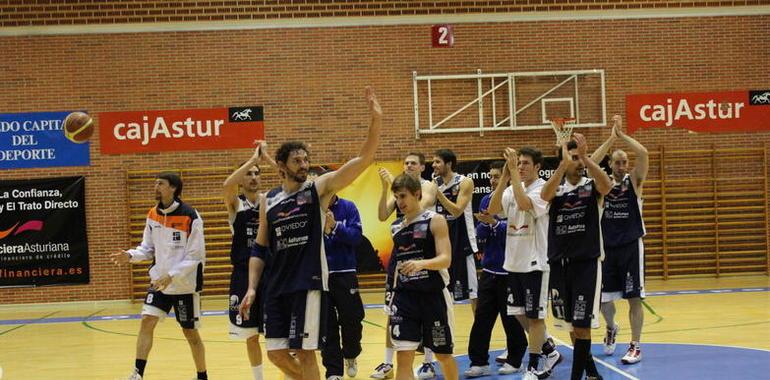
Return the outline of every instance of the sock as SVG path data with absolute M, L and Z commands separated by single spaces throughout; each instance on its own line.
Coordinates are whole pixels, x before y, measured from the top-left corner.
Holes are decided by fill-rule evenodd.
M 137 359 L 135 361 L 135 367 L 139 375 L 144 376 L 144 373 L 147 362 L 147 360 Z
M 537 371 L 539 363 L 539 359 L 541 355 L 540 353 L 530 353 L 529 356 L 529 363 L 527 369 L 531 369 L 535 371 Z
M 197 372 L 197 380 L 208 380 L 207 373 L 208 372 L 205 371 L 201 372 Z
M 433 351 L 426 347 L 424 347 L 424 358 L 423 363 L 432 363 L 433 361 Z
M 594 360 L 592 355 L 589 354 L 585 369 L 587 377 L 588 376 L 590 376 L 597 377 L 598 373 L 598 371 Z
M 263 380 L 263 370 L 262 365 L 260 365 L 252 367 L 252 372 L 254 380 Z
M 573 363 L 571 375 L 571 380 L 581 380 L 590 355 L 591 339 L 575 339 L 574 349 L 573 356 Z
M 384 363 L 392 365 L 395 351 L 393 348 L 386 347 L 385 352 L 385 356 Z

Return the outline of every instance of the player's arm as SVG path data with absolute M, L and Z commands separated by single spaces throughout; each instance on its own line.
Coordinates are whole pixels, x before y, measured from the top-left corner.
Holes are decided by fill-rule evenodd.
M 378 219 L 381 221 L 385 221 L 394 211 L 396 206 L 395 199 L 389 196 L 390 192 L 390 186 L 393 180 L 392 176 L 385 168 L 379 168 L 378 173 L 380 177 L 382 188 L 381 196 L 378 205 Z
M 253 155 L 246 162 L 227 177 L 223 184 L 223 197 L 230 219 L 234 216 L 238 208 L 238 204 L 239 182 L 252 166 L 257 165 L 261 156 L 265 155 L 263 149 L 262 149 L 264 141 L 257 141 L 257 146 Z
M 438 191 L 436 184 L 430 181 L 421 183 L 421 193 L 422 197 L 420 201 L 420 205 L 422 209 L 429 209 L 436 204 L 436 195 Z M 395 200 L 393 200 L 393 201 L 395 205 Z
M 154 242 L 152 238 L 152 230 L 148 223 L 147 223 L 143 232 L 143 237 L 141 242 L 135 249 L 123 250 L 109 255 L 110 259 L 117 265 L 126 264 L 130 262 L 137 262 L 154 259 L 154 255 L 155 251 Z
M 466 176 L 461 183 L 456 203 L 449 200 L 442 192 L 438 191 L 436 192 L 437 199 L 450 214 L 456 217 L 462 214 L 466 207 L 472 199 L 473 189 L 474 185 L 472 179 Z
M 632 179 L 634 182 L 634 187 L 640 191 L 641 191 L 642 182 L 645 180 L 648 173 L 649 165 L 649 157 L 648 150 L 640 143 L 631 137 L 624 133 L 618 123 L 618 136 L 628 145 L 630 150 L 634 152 L 636 156 L 632 173 Z
M 382 118 L 382 111 L 376 95 L 371 87 L 367 87 L 366 91 L 366 95 L 369 106 L 370 116 L 370 122 L 367 137 L 357 157 L 353 158 L 336 171 L 324 174 L 317 178 L 316 185 L 320 196 L 328 198 L 331 194 L 335 194 L 355 180 L 368 166 L 373 163 L 375 154 L 379 143 Z
M 562 142 L 562 158 L 558 166 L 549 179 L 543 186 L 541 193 L 541 199 L 547 202 L 552 201 L 555 196 L 559 186 L 566 173 L 567 168 L 571 159 L 567 145 L 567 141 Z
M 414 260 L 409 260 L 401 264 L 400 271 L 408 275 L 416 273 L 424 269 L 431 270 L 439 270 L 449 268 L 451 261 L 451 244 L 449 239 L 448 226 L 446 221 L 442 215 L 436 215 L 431 219 L 430 228 L 434 238 L 436 256 L 430 259 Z
M 613 118 L 613 125 L 610 136 L 592 153 L 590 157 L 592 161 L 598 164 L 603 160 L 618 137 L 617 131 L 616 127 L 618 122 L 617 120 L 620 116 L 616 114 Z
M 260 221 L 254 248 L 253 247 L 249 261 L 248 289 L 242 300 L 239 309 L 239 313 L 244 319 L 248 320 L 251 307 L 256 297 L 256 290 L 260 279 L 264 270 L 266 257 L 268 253 L 269 237 L 266 204 L 266 196 L 260 196 L 259 220 Z
M 349 203 L 345 211 L 344 223 L 340 221 L 337 221 L 335 226 L 331 231 L 330 235 L 339 241 L 347 245 L 355 247 L 359 244 L 362 238 L 362 225 L 359 212 L 353 203 Z
M 533 205 L 532 201 L 527 194 L 523 186 L 518 170 L 518 154 L 513 148 L 505 148 L 504 156 L 506 159 L 506 166 L 509 172 L 511 185 L 514 199 L 519 210 L 524 211 L 528 211 L 533 209 Z
M 486 211 L 487 215 L 496 215 L 502 212 L 504 215 L 505 213 L 502 203 L 502 198 L 510 180 L 510 174 L 507 168 L 507 162 L 502 169 L 501 177 L 499 181 L 490 198 L 489 206 Z
M 595 162 L 587 156 L 587 145 L 585 137 L 582 134 L 576 133 L 574 135 L 577 147 L 578 156 L 585 166 L 589 176 L 594 179 L 596 186 L 596 190 L 602 195 L 606 195 L 612 189 L 612 181 L 604 170 Z

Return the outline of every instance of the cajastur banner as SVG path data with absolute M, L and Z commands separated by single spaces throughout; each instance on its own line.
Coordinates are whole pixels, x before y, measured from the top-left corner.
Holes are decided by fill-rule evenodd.
M 759 131 L 770 130 L 770 90 L 739 90 L 735 91 L 695 93 L 634 94 L 626 96 L 626 109 L 628 132 L 633 134 L 636 130 L 652 128 L 680 128 L 695 132 L 709 132 L 714 133 Z
M 31 286 L 73 284 L 84 284 L 89 282 L 89 259 L 85 212 L 85 177 L 66 177 L 26 180 L 0 180 L 0 286 Z
M 170 151 L 208 150 L 238 148 L 250 148 L 254 146 L 253 140 L 264 138 L 263 110 L 261 106 L 205 109 L 110 112 L 99 113 L 100 148 L 102 154 L 117 154 Z

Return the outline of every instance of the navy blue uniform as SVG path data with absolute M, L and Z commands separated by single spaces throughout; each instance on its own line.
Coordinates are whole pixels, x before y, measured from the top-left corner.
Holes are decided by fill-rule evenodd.
M 562 319 L 576 327 L 591 327 L 598 324 L 597 318 L 601 280 L 601 260 L 603 256 L 598 202 L 601 195 L 596 189 L 594 181 L 582 176 L 577 185 L 572 185 L 565 181 L 559 187 L 549 209 L 548 259 L 551 266 L 550 284 L 553 313 L 556 318 Z
M 453 349 L 453 318 L 451 298 L 446 288 L 449 276 L 446 270 L 423 270 L 408 276 L 399 272 L 400 263 L 411 260 L 430 259 L 436 257 L 435 242 L 430 227 L 431 220 L 436 214 L 431 211 L 425 211 L 406 226 L 403 219 L 398 219 L 392 224 L 391 229 L 394 244 L 388 271 L 388 278 L 395 282 L 390 308 L 389 326 L 394 348 L 398 351 L 415 350 L 420 342 L 435 352 L 442 354 L 451 354 Z
M 602 266 L 602 300 L 606 302 L 621 298 L 633 298 L 644 297 L 644 264 L 642 238 L 645 234 L 645 229 L 641 213 L 641 202 L 631 179 L 631 175 L 626 174 L 620 182 L 614 185 L 611 191 L 604 198 L 604 209 L 601 223 L 604 243 L 605 259 Z
M 254 247 L 259 224 L 259 203 L 253 204 L 243 195 L 239 195 L 239 205 L 234 218 L 230 222 L 233 235 L 230 256 L 230 260 L 233 267 L 230 278 L 229 301 L 229 317 L 231 325 L 230 334 L 233 337 L 247 338 L 261 332 L 262 324 L 262 286 L 257 287 L 257 296 L 250 309 L 250 319 L 244 321 L 239 314 L 240 303 L 248 289 L 248 267 L 251 251 Z
M 286 194 L 280 186 L 269 192 L 266 199 L 269 240 L 269 270 L 266 271 L 264 324 L 268 350 L 287 349 L 285 348 L 311 350 L 318 349 L 325 325 L 322 320 L 324 298 L 322 292 L 328 289 L 328 271 L 322 236 L 324 220 L 322 216 L 319 196 L 315 184 L 309 180 L 295 192 Z
M 354 359 L 361 353 L 362 323 L 364 316 L 364 307 L 360 296 L 356 270 L 356 249 L 362 238 L 362 227 L 359 212 L 355 205 L 347 200 L 336 197 L 328 209 L 334 214 L 335 224 L 329 234 L 324 234 L 324 243 L 329 269 L 329 302 L 327 310 L 327 340 L 322 352 L 322 361 L 326 371 L 326 377 L 343 376 L 343 359 Z
M 444 216 L 447 220 L 452 248 L 452 262 L 449 270 L 450 278 L 449 289 L 455 301 L 477 298 L 478 284 L 473 256 L 478 250 L 473 221 L 471 201 L 459 217 L 452 216 L 444 206 L 437 200 L 435 208 L 436 212 Z M 465 177 L 456 173 L 449 183 L 444 184 L 442 177 L 437 177 L 438 191 L 442 192 L 449 201 L 456 203 L 460 190 L 460 185 Z

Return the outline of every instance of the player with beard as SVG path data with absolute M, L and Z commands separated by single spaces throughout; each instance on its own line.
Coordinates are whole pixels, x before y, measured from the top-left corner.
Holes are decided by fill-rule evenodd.
M 450 268 L 450 280 L 449 289 L 453 296 L 455 301 L 471 300 L 471 307 L 475 310 L 478 286 L 475 267 L 474 254 L 478 252 L 471 204 L 474 186 L 473 180 L 454 171 L 457 164 L 457 156 L 449 149 L 439 149 L 433 157 L 434 181 L 437 186 L 436 201 L 436 212 L 444 216 L 449 224 L 449 230 L 452 249 L 452 264 Z
M 277 166 L 282 178 L 281 185 L 269 191 L 260 204 L 260 220 L 256 243 L 249 264 L 249 288 L 239 310 L 245 319 L 249 319 L 249 313 L 256 296 L 256 287 L 263 273 L 265 261 L 269 260 L 270 268 L 265 274 L 264 308 L 266 345 L 269 360 L 285 374 L 295 379 L 319 379 L 320 374 L 314 350 L 318 349 L 323 338 L 324 292 L 328 291 L 328 270 L 323 239 L 325 217 L 324 213 L 334 195 L 353 181 L 373 162 L 379 139 L 382 115 L 382 111 L 374 91 L 368 87 L 366 96 L 371 119 L 366 140 L 362 146 L 358 156 L 347 162 L 338 170 L 321 175 L 312 182 L 307 179 L 309 164 L 308 146 L 300 142 L 288 142 L 281 145 L 276 154 Z M 298 361 L 290 355 L 289 350 L 295 350 Z
M 621 362 L 625 364 L 638 363 L 641 359 L 640 341 L 644 317 L 642 301 L 645 295 L 644 288 L 644 253 L 642 239 L 646 232 L 642 215 L 642 186 L 648 171 L 648 153 L 645 147 L 622 131 L 622 119 L 620 115 L 614 115 L 611 137 L 592 154 L 592 159 L 596 162 L 602 160 L 614 142 L 622 139 L 636 155 L 633 170 L 628 170 L 628 154 L 620 149 L 614 151 L 611 156 L 611 163 L 613 186 L 609 194 L 605 197 L 602 218 L 602 230 L 605 254 L 605 259 L 602 265 L 602 296 L 601 311 L 605 319 L 607 328 L 604 340 L 604 354 L 609 355 L 614 354 L 617 334 L 619 329 L 614 319 L 616 312 L 614 301 L 623 298 L 629 302 L 629 317 L 631 328 L 631 342 Z

